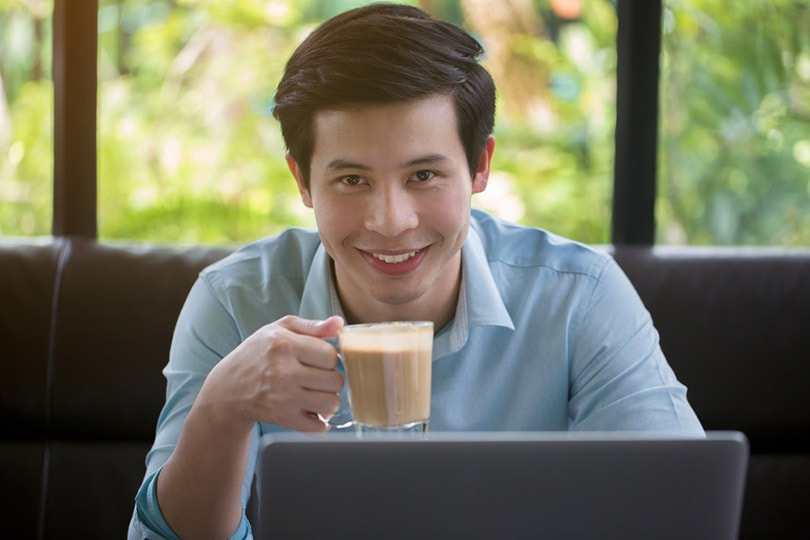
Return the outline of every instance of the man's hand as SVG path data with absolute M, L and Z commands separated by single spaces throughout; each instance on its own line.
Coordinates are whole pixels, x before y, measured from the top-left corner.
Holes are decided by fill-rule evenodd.
M 335 348 L 322 339 L 336 336 L 343 324 L 342 319 L 337 316 L 321 321 L 303 319 L 295 316 L 287 316 L 259 329 L 222 360 L 211 372 L 198 397 L 216 405 L 217 413 L 225 413 L 234 421 L 250 426 L 258 422 L 265 422 L 300 431 L 313 432 L 328 431 L 329 425 L 318 417 L 330 418 L 340 407 L 339 393 L 343 386 L 343 376 L 335 369 L 338 361 Z

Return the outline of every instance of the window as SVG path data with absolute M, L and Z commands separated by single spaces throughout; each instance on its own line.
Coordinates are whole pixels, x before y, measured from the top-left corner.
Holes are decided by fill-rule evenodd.
M 669 0 L 664 3 L 661 90 L 659 185 L 657 207 L 658 235 L 660 242 L 674 244 L 761 245 L 807 246 L 810 242 L 810 3 L 791 0 L 755 0 L 730 4 L 713 0 Z
M 5 158 L 0 168 L 3 182 L 2 235 L 77 234 L 99 238 L 166 243 L 242 243 L 292 225 L 314 226 L 312 214 L 302 207 L 283 158 L 284 150 L 277 125 L 270 115 L 272 93 L 289 53 L 312 27 L 333 14 L 369 1 L 279 0 L 237 0 L 226 3 L 194 1 L 102 0 L 78 3 L 52 2 L 0 3 L 3 34 L 2 76 L 6 97 L 0 118 L 0 151 Z M 436 15 L 467 27 L 486 44 L 486 63 L 499 83 L 498 143 L 490 186 L 473 204 L 517 221 L 545 228 L 587 242 L 608 243 L 615 112 L 616 10 L 611 0 L 542 0 L 535 2 L 511 0 L 495 3 L 454 0 L 418 3 Z M 52 51 L 57 52 L 52 80 L 49 74 Z M 87 62 L 92 51 L 97 51 L 97 67 Z
M 486 191 L 477 196 L 475 204 L 508 219 L 549 230 L 584 242 L 609 243 L 616 106 L 616 10 L 609 1 L 564 1 L 534 2 L 535 9 L 521 14 L 516 8 L 530 2 L 460 2 L 465 17 L 462 22 L 482 39 L 488 52 L 485 63 L 495 78 L 499 97 L 495 134 L 497 141 L 490 181 Z
M 99 8 L 99 234 L 100 238 L 189 243 L 236 243 L 272 233 L 290 225 L 315 226 L 311 212 L 300 204 L 297 191 L 284 161 L 284 148 L 277 124 L 270 114 L 272 93 L 291 51 L 312 27 L 337 12 L 369 2 L 189 2 L 174 4 L 136 0 L 101 0 Z M 589 2 L 586 10 L 580 1 L 482 3 L 463 1 L 423 3 L 436 15 L 467 27 L 483 41 L 488 51 L 485 61 L 497 80 L 500 96 L 494 174 L 487 192 L 476 198 L 475 204 L 508 218 L 587 241 L 608 242 L 613 148 L 616 12 L 607 0 Z
M 483 41 L 488 51 L 485 61 L 495 77 L 500 91 L 493 179 L 474 204 L 511 219 L 587 242 L 802 246 L 810 241 L 810 8 L 804 0 L 754 0 L 729 7 L 719 0 L 551 0 L 480 2 L 471 0 L 414 0 L 438 16 L 464 25 Z M 0 236 L 74 235 L 163 243 L 242 243 L 292 225 L 313 226 L 312 215 L 302 208 L 286 168 L 278 126 L 270 115 L 272 93 L 288 54 L 312 27 L 336 12 L 368 2 L 353 0 L 236 0 L 232 2 L 129 0 L 0 2 Z M 86 61 L 95 51 L 97 66 Z
M 46 235 L 50 233 L 52 216 L 53 132 L 52 122 L 54 97 L 51 76 L 51 25 L 52 7 L 49 2 L 0 2 L 0 236 L 25 236 Z
M 293 2 L 190 2 L 175 4 L 126 0 L 102 0 L 99 11 L 99 237 L 172 243 L 237 243 L 268 234 L 290 225 L 314 226 L 314 220 L 299 202 L 297 190 L 286 168 L 283 144 L 277 124 L 270 114 L 273 87 L 280 77 L 284 59 L 294 42 L 300 38 L 305 21 Z

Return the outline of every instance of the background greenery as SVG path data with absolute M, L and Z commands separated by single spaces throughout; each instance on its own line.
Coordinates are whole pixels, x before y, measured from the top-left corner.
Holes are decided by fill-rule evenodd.
M 810 0 L 761 0 L 730 3 L 722 0 L 667 0 L 664 21 L 662 96 L 658 214 L 659 236 L 664 243 L 810 245 Z
M 311 212 L 302 207 L 283 159 L 284 149 L 276 122 L 270 115 L 274 87 L 290 52 L 316 24 L 335 13 L 367 2 L 343 0 L 172 0 L 101 0 L 99 14 L 99 222 L 101 238 L 171 243 L 242 243 L 292 225 L 313 226 Z M 658 231 L 661 241 L 676 243 L 806 245 L 810 240 L 810 23 L 807 0 L 758 0 L 728 4 L 718 0 L 665 1 Z M 485 61 L 499 84 L 498 141 L 489 188 L 474 203 L 515 221 L 546 228 L 589 243 L 608 243 L 615 109 L 615 9 L 611 0 L 424 0 L 416 3 L 438 16 L 464 25 L 480 38 L 489 52 Z M 51 212 L 53 91 L 50 79 L 50 0 L 0 0 L 0 129 L 0 235 L 49 235 Z

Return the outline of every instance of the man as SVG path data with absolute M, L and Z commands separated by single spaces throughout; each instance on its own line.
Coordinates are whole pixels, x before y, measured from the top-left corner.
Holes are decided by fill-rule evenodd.
M 492 133 L 496 95 L 491 77 L 477 62 L 483 51 L 475 40 L 456 26 L 433 20 L 416 8 L 378 4 L 341 14 L 314 31 L 291 56 L 277 93 L 275 112 L 289 151 L 287 161 L 305 205 L 314 210 L 318 231 L 291 230 L 244 248 L 202 272 L 180 314 L 167 368 L 167 396 L 130 530 L 131 537 L 251 536 L 245 513 L 260 434 L 281 430 L 324 433 L 340 404 L 338 393 L 343 385 L 334 348 L 321 338 L 335 337 L 342 324 L 394 320 L 432 320 L 435 325 L 431 430 L 661 430 L 702 435 L 702 428 L 660 349 L 652 322 L 628 280 L 609 256 L 543 231 L 509 224 L 471 208 L 471 196 L 486 189 L 495 144 Z

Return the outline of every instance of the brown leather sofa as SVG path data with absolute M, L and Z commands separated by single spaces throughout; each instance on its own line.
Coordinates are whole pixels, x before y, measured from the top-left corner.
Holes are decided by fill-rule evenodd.
M 201 268 L 229 253 L 226 248 L 185 248 L 104 244 L 82 239 L 64 237 L 34 241 L 0 240 L 0 538 L 124 538 L 135 495 L 144 471 L 143 459 L 151 443 L 165 387 L 162 375 L 175 319 L 190 286 Z M 689 398 L 707 429 L 731 429 L 746 432 L 752 447 L 740 538 L 810 538 L 810 340 L 810 251 L 680 248 L 615 248 L 610 249 L 636 286 L 656 321 L 665 353 L 681 379 L 689 386 Z

